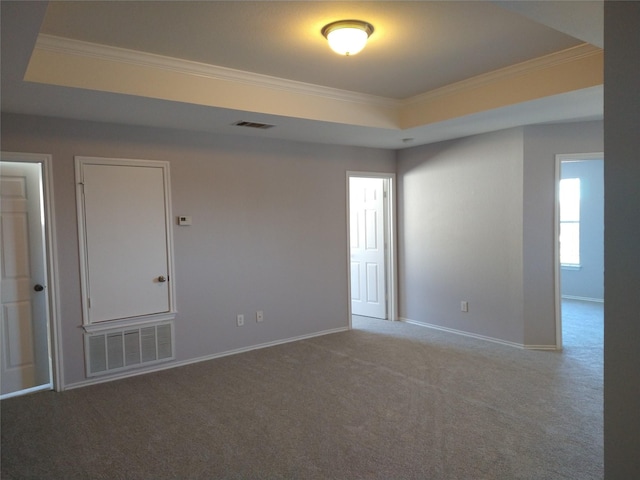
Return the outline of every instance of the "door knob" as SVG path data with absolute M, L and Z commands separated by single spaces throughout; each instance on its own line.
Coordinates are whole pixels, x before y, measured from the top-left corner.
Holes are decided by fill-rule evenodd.
M 34 291 L 39 292 L 43 291 L 44 289 L 44 287 L 40 284 L 36 284 L 34 287 Z
M 158 277 L 158 281 L 161 283 L 166 282 L 166 277 L 161 275 L 161 276 Z

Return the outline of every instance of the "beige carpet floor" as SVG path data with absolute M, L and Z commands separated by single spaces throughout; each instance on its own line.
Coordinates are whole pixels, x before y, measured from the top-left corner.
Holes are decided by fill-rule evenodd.
M 585 308 L 572 328 L 569 316 L 565 322 L 567 348 L 562 352 L 527 351 L 407 324 L 363 319 L 356 320 L 352 331 L 324 336 L 114 382 L 59 393 L 44 392 L 2 401 L 1 475 L 3 479 L 507 479 L 600 479 L 603 475 L 602 408 L 602 305 L 569 302 L 564 310 Z

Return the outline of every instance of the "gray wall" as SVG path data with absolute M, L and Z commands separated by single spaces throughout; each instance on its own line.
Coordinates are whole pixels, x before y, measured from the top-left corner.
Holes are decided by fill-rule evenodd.
M 398 153 L 398 249 L 399 317 L 521 344 L 523 340 L 523 322 L 522 259 L 523 131 L 519 128 L 403 150 Z M 463 313 L 460 308 L 460 301 L 469 301 L 469 313 Z
M 605 366 L 604 417 L 605 479 L 610 480 L 622 480 L 640 477 L 640 368 L 640 253 L 639 249 L 640 229 L 640 100 L 638 87 L 640 80 L 640 2 L 608 2 L 604 3 L 605 19 L 605 136 L 606 152 L 605 166 Z
M 529 126 L 524 128 L 524 196 L 522 201 L 524 221 L 523 247 L 524 269 L 523 287 L 524 291 L 525 345 L 545 345 L 551 337 L 555 338 L 555 282 L 554 278 L 555 264 L 553 253 L 555 244 L 554 225 L 556 169 L 556 155 L 599 152 L 604 150 L 602 121 L 551 125 Z
M 555 154 L 603 151 L 602 122 L 582 122 L 567 124 L 519 128 L 404 150 L 398 153 L 399 213 L 399 315 L 408 319 L 529 346 L 555 346 L 554 226 Z M 460 312 L 461 300 L 469 301 L 469 313 Z
M 580 161 L 562 162 L 561 178 L 579 178 L 581 186 L 580 223 L 580 270 L 564 268 L 561 271 L 561 287 L 562 295 L 600 300 L 604 300 L 604 195 L 603 160 Z
M 255 345 L 348 326 L 346 195 L 346 170 L 395 172 L 395 155 L 393 151 L 320 145 L 185 132 L 14 115 L 2 115 L 2 150 L 52 154 L 58 253 L 60 272 L 60 297 L 65 383 L 69 385 L 85 380 L 81 320 L 81 309 L 73 155 L 166 160 L 170 162 L 173 215 L 193 215 L 193 227 L 174 227 L 176 299 L 178 313 L 175 323 L 177 361 L 183 361 Z M 235 326 L 235 314 L 244 313 L 247 320 L 244 327 Z M 265 322 L 255 323 L 255 310 L 264 310 Z
M 65 381 L 68 385 L 84 380 L 79 273 L 73 157 L 79 155 L 168 160 L 171 165 L 173 214 L 193 215 L 194 226 L 174 228 L 177 299 L 176 342 L 177 361 L 184 361 L 269 342 L 347 326 L 346 170 L 395 172 L 396 152 L 321 145 L 82 122 L 5 114 L 2 123 L 2 150 L 53 154 L 55 206 L 60 277 L 61 314 Z M 519 128 L 398 151 L 398 202 L 399 315 L 404 318 L 529 346 L 556 344 L 553 299 L 553 191 L 556 153 L 602 151 L 602 123 L 586 123 Z M 266 321 L 259 325 L 251 320 L 256 310 L 265 310 Z M 243 329 L 235 326 L 235 316 L 243 312 L 249 320 Z M 461 300 L 469 301 L 469 313 L 460 312 Z

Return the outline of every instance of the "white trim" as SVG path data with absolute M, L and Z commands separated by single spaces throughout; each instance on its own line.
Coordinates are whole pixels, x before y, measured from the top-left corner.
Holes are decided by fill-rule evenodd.
M 348 102 L 380 106 L 399 109 L 409 105 L 418 104 L 440 97 L 474 89 L 493 82 L 568 63 L 587 57 L 600 54 L 602 49 L 586 43 L 496 70 L 401 100 L 338 89 L 213 65 L 111 46 L 60 37 L 40 33 L 37 38 L 35 49 L 70 55 L 86 57 L 165 70 L 184 74 L 240 83 L 260 87 Z
M 52 385 L 56 391 L 61 391 L 64 384 L 63 357 L 63 351 L 61 335 L 61 327 L 59 321 L 61 317 L 58 284 L 59 286 L 59 272 L 58 267 L 56 233 L 54 209 L 53 176 L 52 156 L 47 154 L 43 160 L 43 180 L 45 207 L 46 222 L 48 226 L 46 234 L 47 238 L 49 277 L 49 294 L 51 323 L 52 368 L 53 372 Z
M 522 345 L 522 348 L 526 350 L 534 350 L 555 351 L 559 351 L 563 348 L 559 348 L 555 345 Z
M 82 325 L 87 332 L 100 331 L 101 327 L 89 327 L 93 325 L 98 325 L 107 323 L 115 325 L 114 321 L 121 324 L 138 324 L 150 321 L 173 320 L 177 312 L 175 288 L 175 272 L 173 246 L 173 222 L 170 177 L 170 165 L 168 161 L 148 160 L 121 158 L 75 156 L 76 207 L 77 213 L 81 287 L 82 315 Z M 90 322 L 88 300 L 89 295 L 88 262 L 86 247 L 86 229 L 84 203 L 84 182 L 83 169 L 84 165 L 114 165 L 161 168 L 163 172 L 164 202 L 167 247 L 169 310 L 166 312 L 123 319 L 110 320 L 98 322 Z
M 49 352 L 51 360 L 50 369 L 50 383 L 43 385 L 4 396 L 1 398 L 8 398 L 21 394 L 52 388 L 57 391 L 62 391 L 64 384 L 63 355 L 60 320 L 60 306 L 58 286 L 59 282 L 59 271 L 58 267 L 54 204 L 52 164 L 52 155 L 39 153 L 1 152 L 0 156 L 3 161 L 13 161 L 29 163 L 41 163 L 43 190 L 43 200 L 45 220 L 45 243 L 47 262 L 46 268 L 47 272 L 48 308 Z
M 429 91 L 406 99 L 402 101 L 403 106 L 426 102 L 442 96 L 452 95 L 464 91 L 472 90 L 481 86 L 495 82 L 504 79 L 527 74 L 535 71 L 560 65 L 591 56 L 600 54 L 602 49 L 586 43 L 584 43 L 573 47 L 530 60 L 482 74 Z
M 574 271 L 579 271 L 583 268 L 582 267 L 580 264 L 561 264 L 560 266 L 561 270 Z
M 387 247 L 385 258 L 386 265 L 385 272 L 386 293 L 387 297 L 386 314 L 388 320 L 394 321 L 398 320 L 397 309 L 397 264 L 395 203 L 396 199 L 396 173 L 356 171 L 347 171 L 346 179 L 347 225 L 347 271 L 349 327 L 352 327 L 351 294 L 351 283 L 350 254 L 349 250 L 350 240 L 350 178 L 380 178 L 384 180 L 387 193 L 384 203 L 385 227 L 385 240 Z
M 554 303 L 556 346 L 559 350 L 563 348 L 562 327 L 562 310 L 560 297 L 561 293 L 561 270 L 559 237 L 560 233 L 560 210 L 559 206 L 560 190 L 561 166 L 560 155 L 555 155 L 554 205 L 553 246 L 554 276 Z
M 561 298 L 568 298 L 561 293 L 561 269 L 577 270 L 560 264 L 560 252 L 559 237 L 560 225 L 559 202 L 559 186 L 561 178 L 561 166 L 563 162 L 594 160 L 604 160 L 604 152 L 590 152 L 588 153 L 555 154 L 555 181 L 554 189 L 555 193 L 554 204 L 554 251 L 553 255 L 554 261 L 554 295 L 555 313 L 556 335 L 556 346 L 559 351 L 563 348 L 562 333 L 562 313 Z
M 24 395 L 41 391 L 51 390 L 53 384 L 49 383 L 45 384 L 18 391 L 5 394 L 0 396 L 0 400 L 3 400 Z
M 165 70 L 182 74 L 240 83 L 247 85 L 327 98 L 341 101 L 396 108 L 400 105 L 398 100 L 372 95 L 327 87 L 229 68 L 138 51 L 44 34 L 39 34 L 36 43 L 35 48 L 40 50 L 85 57 Z
M 432 324 L 427 322 L 417 321 L 402 317 L 398 321 L 410 324 L 454 334 L 499 344 L 522 349 L 543 350 L 557 350 L 556 345 L 526 345 L 482 335 Z
M 604 160 L 604 152 L 590 152 L 588 153 L 561 154 L 556 154 L 556 159 L 560 158 L 562 162 L 574 162 L 594 160 Z
M 103 332 L 107 332 L 111 330 L 118 330 L 130 327 L 139 327 L 148 324 L 156 324 L 169 321 L 173 321 L 175 318 L 175 313 L 170 312 L 164 313 L 135 317 L 97 322 L 92 324 L 86 324 L 81 326 L 87 334 L 94 334 Z
M 151 368 L 141 369 L 123 374 L 118 374 L 107 377 L 101 377 L 94 379 L 74 383 L 65 386 L 64 390 L 70 390 L 83 387 L 146 374 L 150 373 L 184 366 L 233 355 L 244 353 L 251 351 L 304 340 L 320 336 L 349 331 L 349 327 L 341 327 L 339 328 L 331 329 L 318 332 L 255 345 L 222 352 L 186 360 L 155 366 Z
M 561 299 L 573 300 L 589 302 L 600 303 L 604 303 L 604 299 L 601 299 L 589 297 L 576 296 L 568 295 L 561 295 Z

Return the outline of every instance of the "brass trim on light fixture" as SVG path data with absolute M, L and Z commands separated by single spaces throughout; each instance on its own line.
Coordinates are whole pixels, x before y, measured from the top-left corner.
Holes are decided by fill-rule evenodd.
M 342 28 L 356 28 L 362 30 L 366 32 L 368 37 L 374 32 L 374 27 L 370 23 L 359 20 L 341 20 L 330 23 L 326 25 L 322 28 L 321 32 L 324 37 L 328 39 L 328 34 L 335 30 Z

